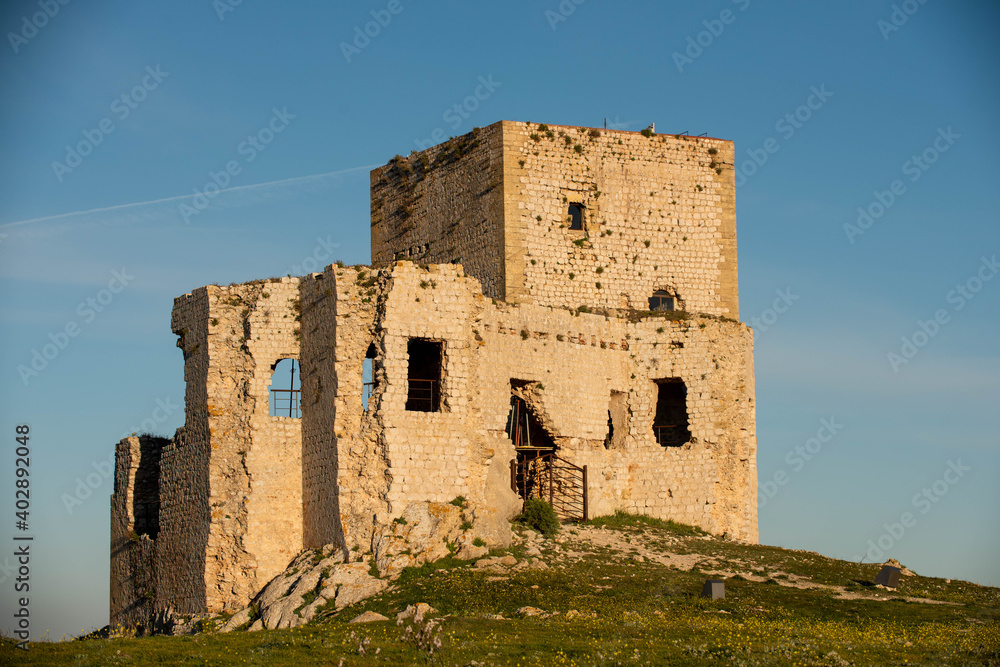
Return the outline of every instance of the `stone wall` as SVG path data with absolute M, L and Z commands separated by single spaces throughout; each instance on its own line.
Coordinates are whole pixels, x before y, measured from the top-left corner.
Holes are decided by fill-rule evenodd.
M 504 469 L 515 453 L 504 431 L 510 409 L 511 380 L 535 384 L 528 401 L 565 459 L 590 468 L 590 516 L 624 510 L 681 521 L 750 541 L 757 540 L 754 396 L 752 378 L 752 334 L 746 325 L 710 316 L 697 316 L 675 322 L 658 316 L 633 323 L 624 311 L 598 315 L 532 305 L 495 304 L 483 298 L 474 279 L 464 277 L 461 266 L 429 266 L 426 270 L 402 261 L 392 269 L 384 316 L 376 323 L 383 333 L 385 384 L 379 407 L 391 483 L 388 495 L 390 517 L 414 500 L 448 501 L 458 495 L 489 505 L 485 483 L 492 465 Z M 441 412 L 405 411 L 407 355 L 406 342 L 410 337 L 442 341 L 445 354 Z M 678 448 L 657 445 L 652 429 L 656 403 L 656 379 L 679 378 L 686 385 L 690 441 Z M 618 411 L 626 416 L 623 433 L 605 445 L 614 393 Z
M 172 331 L 179 336 L 177 343 L 183 354 L 186 389 L 185 406 L 185 424 L 161 453 L 159 490 L 160 496 L 160 530 L 156 540 L 156 611 L 172 609 L 180 613 L 196 613 L 205 609 L 207 592 L 206 585 L 206 551 L 211 529 L 211 518 L 209 507 L 211 456 L 208 392 L 210 352 L 207 340 L 210 323 L 208 287 L 175 299 L 172 317 Z
M 303 317 L 303 385 L 304 407 L 303 434 L 303 479 L 304 544 L 311 549 L 333 544 L 343 548 L 363 548 L 370 542 L 373 515 L 384 512 L 388 473 L 372 416 L 377 399 L 373 396 L 367 413 L 362 408 L 362 367 L 370 346 L 377 345 L 374 314 L 378 305 L 378 275 L 368 267 L 331 267 L 307 278 L 302 283 Z
M 114 492 L 111 498 L 110 618 L 108 623 L 114 633 L 126 628 L 137 628 L 140 634 L 151 629 L 157 588 L 157 575 L 155 559 L 155 539 L 159 531 L 159 488 L 161 451 L 169 440 L 145 436 L 125 438 L 116 445 L 115 460 Z
M 302 498 L 301 427 L 299 418 L 269 415 L 268 402 L 272 371 L 278 360 L 299 357 L 300 316 L 299 279 L 285 278 L 224 287 L 208 286 L 175 300 L 173 327 L 185 356 L 186 426 L 164 450 L 160 482 L 162 530 L 156 545 L 159 579 L 157 607 L 183 613 L 219 610 L 245 604 L 261 586 L 286 567 L 302 547 Z
M 399 157 L 371 173 L 371 244 L 373 266 L 382 267 L 399 258 L 428 263 L 461 262 L 469 273 L 480 280 L 485 294 L 494 298 L 505 298 L 505 258 L 503 254 L 504 178 L 502 125 L 493 124 L 405 158 Z
M 652 292 L 663 289 L 676 295 L 686 310 L 738 318 L 738 290 L 733 143 L 719 139 L 606 130 L 503 121 L 402 159 L 372 172 L 372 250 L 375 266 L 384 266 L 395 257 L 433 264 L 461 261 L 468 274 L 480 279 L 485 296 L 556 306 L 584 305 L 645 310 Z M 584 231 L 569 230 L 568 207 L 571 202 L 584 206 Z
M 732 142 L 709 138 L 680 137 L 566 126 L 545 126 L 504 121 L 504 161 L 510 177 L 505 184 L 508 274 L 523 274 L 523 282 L 516 295 L 544 305 L 571 306 L 586 305 L 646 310 L 651 293 L 663 289 L 677 293 L 686 310 L 738 318 L 737 264 Z M 568 205 L 575 202 L 584 206 L 584 231 L 569 230 Z

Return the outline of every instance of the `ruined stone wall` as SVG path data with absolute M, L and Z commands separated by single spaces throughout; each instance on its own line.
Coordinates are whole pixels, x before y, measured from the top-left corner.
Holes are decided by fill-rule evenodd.
M 268 392 L 274 365 L 283 358 L 299 358 L 299 298 L 297 277 L 220 287 L 206 287 L 209 302 L 207 344 L 210 352 L 207 380 L 207 406 L 211 438 L 211 459 L 209 467 L 210 510 L 212 526 L 206 550 L 207 607 L 211 611 L 242 606 L 274 575 L 281 572 L 301 548 L 301 426 L 298 418 L 268 416 Z
M 389 280 L 384 315 L 381 320 L 385 386 L 378 403 L 391 475 L 388 512 L 394 516 L 415 500 L 447 502 L 458 496 L 481 501 L 481 491 L 474 485 L 485 476 L 487 462 L 480 419 L 471 409 L 477 392 L 473 375 L 474 321 L 486 302 L 475 279 L 463 277 L 462 267 L 454 265 L 431 265 L 427 271 L 405 262 L 397 265 Z M 405 407 L 408 393 L 408 341 L 412 338 L 443 342 L 444 375 L 440 391 L 440 412 L 407 411 Z
M 302 376 L 301 380 L 303 408 L 302 431 L 302 470 L 303 548 L 317 549 L 329 544 L 343 545 L 343 532 L 340 526 L 337 481 L 337 436 L 334 429 L 337 350 L 335 346 L 337 298 L 335 277 L 329 266 L 324 272 L 304 277 L 301 283 L 302 316 L 301 331 Z
M 123 439 L 116 445 L 115 462 L 114 492 L 111 498 L 110 618 L 109 623 L 112 631 L 138 627 L 148 631 L 152 624 L 156 588 L 155 540 L 158 530 L 160 451 L 169 442 L 161 438 L 142 436 Z
M 309 548 L 318 548 L 331 543 L 343 548 L 365 547 L 370 539 L 373 515 L 384 511 L 387 486 L 387 471 L 373 418 L 374 397 L 367 413 L 362 406 L 362 368 L 369 346 L 377 344 L 374 320 L 378 299 L 378 273 L 365 266 L 340 267 L 330 266 L 322 273 L 302 279 L 302 333 L 304 417 L 303 422 L 303 471 L 304 544 Z
M 172 331 L 179 336 L 177 343 L 183 354 L 186 389 L 185 406 L 185 424 L 161 453 L 159 486 L 160 500 L 159 518 L 160 530 L 156 540 L 156 611 L 172 609 L 180 613 L 203 612 L 206 602 L 206 550 L 211 529 L 211 515 L 209 509 L 209 474 L 211 455 L 208 398 L 209 347 L 208 343 L 209 313 L 208 287 L 175 299 L 172 317 Z
M 518 288 L 508 285 L 508 299 L 528 298 L 542 305 L 625 307 L 646 311 L 648 297 L 661 288 L 677 292 L 686 310 L 738 318 L 738 302 L 733 142 L 716 139 L 666 135 L 644 136 L 640 133 L 564 126 L 549 126 L 503 121 L 507 275 L 524 277 Z M 569 230 L 568 204 L 576 202 L 584 205 L 584 231 Z
M 502 141 L 502 126 L 497 123 L 404 158 L 398 157 L 389 164 L 371 172 L 371 244 L 373 265 L 382 268 L 398 257 L 427 264 L 460 261 L 468 273 L 478 278 L 486 295 L 495 298 L 505 298 L 504 217 L 504 171 Z
M 302 547 L 301 482 L 301 426 L 298 418 L 269 416 L 269 388 L 273 366 L 283 358 L 299 358 L 299 279 L 276 279 L 226 287 L 207 286 L 175 300 L 172 326 L 185 357 L 186 425 L 162 451 L 160 470 L 160 534 L 156 541 L 156 610 L 171 609 L 181 614 L 241 607 L 273 576 L 282 571 Z
M 583 462 L 594 460 L 604 471 L 595 512 L 601 514 L 620 509 L 696 525 L 717 534 L 724 534 L 754 542 L 758 539 L 756 512 L 756 443 L 751 331 L 744 324 L 702 317 L 677 322 L 649 319 L 629 326 L 634 377 L 628 393 L 629 434 L 624 447 L 604 449 L 592 443 L 587 450 L 575 454 Z M 663 447 L 656 443 L 652 428 L 656 409 L 657 379 L 680 378 L 686 385 L 690 443 L 680 447 Z
M 425 270 L 403 261 L 392 270 L 384 316 L 377 324 L 383 333 L 386 386 L 379 405 L 391 479 L 389 514 L 394 515 L 412 500 L 447 501 L 460 494 L 475 502 L 486 502 L 486 480 L 494 463 L 502 470 L 515 453 L 504 432 L 510 408 L 511 380 L 534 383 L 525 397 L 566 460 L 590 467 L 590 515 L 608 514 L 620 509 L 683 522 L 753 541 L 757 539 L 752 335 L 745 325 L 712 317 L 673 321 L 658 317 L 632 324 L 620 314 L 598 315 L 532 305 L 493 304 L 481 296 L 474 280 L 463 277 L 461 267 L 432 266 Z M 411 337 L 443 341 L 445 353 L 442 412 L 406 411 L 407 341 Z M 657 445 L 652 429 L 656 406 L 656 379 L 681 378 L 687 387 L 687 410 L 691 441 L 680 448 Z M 626 418 L 623 434 L 605 447 L 613 391 Z
M 245 462 L 250 482 L 246 504 L 247 522 L 243 547 L 250 557 L 247 562 L 255 578 L 250 591 L 240 594 L 249 596 L 283 570 L 302 548 L 302 507 L 301 418 L 285 416 L 270 416 L 268 407 L 269 394 L 274 367 L 282 359 L 300 359 L 300 307 L 299 278 L 285 278 L 264 283 L 243 295 L 247 339 L 244 345 L 253 360 L 253 371 L 248 383 L 250 415 L 250 445 Z M 278 389 L 288 388 L 287 378 L 283 376 L 278 379 Z

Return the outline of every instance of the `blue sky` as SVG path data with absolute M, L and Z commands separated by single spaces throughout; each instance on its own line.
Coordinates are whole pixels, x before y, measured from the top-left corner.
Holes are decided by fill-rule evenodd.
M 109 457 L 118 438 L 145 425 L 169 434 L 184 421 L 182 360 L 169 326 L 172 299 L 199 286 L 305 272 L 320 258 L 363 264 L 369 260 L 368 169 L 424 144 L 439 128 L 446 138 L 503 119 L 633 129 L 699 133 L 734 140 L 744 180 L 737 192 L 742 320 L 757 323 L 758 467 L 762 491 L 760 541 L 858 559 L 874 544 L 918 572 L 1000 586 L 1000 427 L 999 282 L 993 262 L 1000 249 L 1000 130 L 996 123 L 1000 99 L 999 6 L 991 2 L 926 0 L 822 3 L 713 0 L 702 3 L 548 0 L 491 5 L 411 0 L 331 3 L 206 0 L 163 3 L 47 1 L 11 1 L 0 9 L 0 332 L 0 413 L 8 444 L 0 471 L 0 538 L 12 545 L 15 424 L 31 425 L 32 634 L 76 634 L 107 622 Z M 9 557 L 0 555 L 1 630 L 10 632 L 14 592 Z M 49 343 L 52 357 L 36 376 L 20 372 Z M 455 113 L 483 80 L 491 82 L 472 112 Z M 184 214 L 213 178 L 229 186 Z M 384 22 L 376 36 L 345 49 L 374 17 Z

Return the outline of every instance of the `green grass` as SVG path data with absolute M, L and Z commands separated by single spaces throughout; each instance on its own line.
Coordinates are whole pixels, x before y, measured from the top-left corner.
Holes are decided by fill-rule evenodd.
M 663 529 L 673 534 L 701 536 L 709 534 L 699 528 L 675 522 L 671 520 L 665 520 L 642 515 L 638 515 L 617 511 L 615 514 L 592 519 L 586 523 L 590 525 L 621 529 L 646 526 Z
M 837 561 L 812 553 L 728 541 L 676 523 L 620 513 L 563 530 L 560 544 L 546 539 L 541 549 L 550 569 L 488 572 L 451 557 L 405 571 L 388 591 L 341 611 L 325 609 L 313 625 L 293 630 L 172 638 L 162 637 L 33 644 L 30 651 L 14 655 L 8 639 L 0 649 L 0 663 L 98 665 L 295 665 L 306 664 L 347 665 L 471 664 L 496 665 L 794 665 L 1000 664 L 1000 589 L 919 576 L 905 577 L 898 591 L 878 591 L 870 586 L 880 566 Z M 366 609 L 394 618 L 396 613 L 415 602 L 427 602 L 444 614 L 441 651 L 431 658 L 417 649 L 394 620 L 357 626 L 346 623 Z M 701 570 L 682 571 L 651 560 L 634 561 L 630 549 L 640 547 L 702 557 Z M 710 569 L 739 573 L 726 580 L 726 598 L 714 602 L 698 597 Z M 808 576 L 813 583 L 840 587 L 867 596 L 861 599 L 838 599 L 830 589 L 784 586 L 797 576 Z M 620 551 L 581 541 L 584 533 L 597 528 L 630 546 Z M 525 605 L 560 614 L 549 617 L 519 618 L 516 611 Z M 526 544 L 490 553 L 525 559 Z M 959 604 L 928 604 L 905 601 L 910 596 Z M 566 618 L 572 609 L 581 616 Z

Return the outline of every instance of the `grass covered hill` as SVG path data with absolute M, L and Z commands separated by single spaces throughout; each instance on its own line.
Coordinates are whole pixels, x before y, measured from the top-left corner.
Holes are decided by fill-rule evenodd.
M 292 630 L 213 632 L 223 619 L 203 621 L 200 634 L 181 637 L 89 639 L 59 643 L 34 643 L 28 651 L 15 651 L 11 640 L 2 640 L 0 663 L 42 665 L 404 665 L 417 664 L 464 665 L 1000 665 L 1000 589 L 909 574 L 894 591 L 872 585 L 880 566 L 833 560 L 814 553 L 726 541 L 682 525 L 619 514 L 564 528 L 552 539 L 522 526 L 513 545 L 472 563 L 449 558 L 405 571 L 384 593 L 342 610 L 323 609 L 310 624 Z M 712 601 L 699 596 L 708 578 L 725 579 L 725 599 Z M 350 623 L 365 612 L 376 612 L 388 620 Z M 434 608 L 422 618 L 411 606 L 420 602 Z M 410 606 L 406 619 L 396 617 Z

